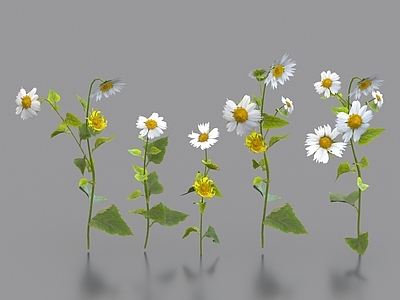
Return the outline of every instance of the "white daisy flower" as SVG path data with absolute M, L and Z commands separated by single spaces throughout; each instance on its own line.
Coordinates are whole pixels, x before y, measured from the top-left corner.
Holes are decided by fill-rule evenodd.
M 367 110 L 367 105 L 364 105 L 361 107 L 360 101 L 356 100 L 352 102 L 352 105 L 349 114 L 342 112 L 338 113 L 336 121 L 336 127 L 340 133 L 344 133 L 343 134 L 342 138 L 344 142 L 348 143 L 353 135 L 354 142 L 358 142 L 361 136 L 367 129 L 371 125 L 367 123 L 373 118 L 372 112 Z
M 163 117 L 160 117 L 157 112 L 156 114 L 155 112 L 148 118 L 141 116 L 139 116 L 136 125 L 138 129 L 141 129 L 140 134 L 143 138 L 147 133 L 149 139 L 153 139 L 160 136 L 167 127 L 167 122 L 163 121 Z
M 190 143 L 193 147 L 198 148 L 199 146 L 202 150 L 210 148 L 213 145 L 218 141 L 217 138 L 219 137 L 219 133 L 218 128 L 215 128 L 210 131 L 209 128 L 209 122 L 208 122 L 204 124 L 199 124 L 198 127 L 200 134 L 199 133 L 195 133 L 192 131 L 193 132 L 187 136 L 191 138 Z
M 270 70 L 267 77 L 265 81 L 266 86 L 270 83 L 271 83 L 272 90 L 273 89 L 277 88 L 277 84 L 278 82 L 282 85 L 283 85 L 285 81 L 289 80 L 290 75 L 292 77 L 295 70 L 294 66 L 296 65 L 296 62 L 291 59 L 288 59 L 288 54 L 285 54 L 278 62 L 274 62 L 270 69 Z
M 113 95 L 117 92 L 121 91 L 125 84 L 126 83 L 122 82 L 120 78 L 116 78 L 114 79 L 105 81 L 100 84 L 98 89 L 89 97 L 92 98 L 96 97 L 96 101 L 102 100 L 101 99 L 103 95 L 107 98 L 112 95 Z
M 329 98 L 331 94 L 337 94 L 341 87 L 341 82 L 339 81 L 340 77 L 337 73 L 333 72 L 332 74 L 330 70 L 326 71 L 328 72 L 323 71 L 322 73 L 321 71 L 321 81 L 314 83 L 314 87 L 315 87 L 317 93 L 320 94 L 324 93 L 325 98 Z
M 17 105 L 15 114 L 17 115 L 21 114 L 22 121 L 37 116 L 37 112 L 41 110 L 40 103 L 37 99 L 38 99 L 38 95 L 36 93 L 37 90 L 35 86 L 28 94 L 27 94 L 25 89 L 21 87 L 21 88 L 16 98 L 15 102 Z
M 254 128 L 258 126 L 261 119 L 261 115 L 260 111 L 256 109 L 256 104 L 250 102 L 250 96 L 246 94 L 237 106 L 234 101 L 227 99 L 223 112 L 223 118 L 228 121 L 226 126 L 228 132 L 232 132 L 236 127 L 236 131 L 239 136 L 248 135 Z
M 378 91 L 373 91 L 372 93 L 372 97 L 374 98 L 374 102 L 380 109 L 383 104 L 383 95 Z
M 375 90 L 379 89 L 383 81 L 376 75 L 370 77 L 368 77 L 361 80 L 357 83 L 357 87 L 350 93 L 350 96 L 355 98 L 356 100 L 360 98 L 362 92 L 365 96 L 366 96 L 371 93 Z
M 290 114 L 293 112 L 294 108 L 293 102 L 288 98 L 286 98 L 282 96 L 281 99 L 281 100 L 284 105 L 284 107 L 288 112 Z
M 330 125 L 323 125 L 325 126 L 320 126 L 316 129 L 314 129 L 315 133 L 308 133 L 307 138 L 305 144 L 306 146 L 307 156 L 314 154 L 313 160 L 319 163 L 327 163 L 329 160 L 329 153 L 337 156 L 342 158 L 342 154 L 346 147 L 346 143 L 342 142 L 337 142 L 333 140 L 339 135 L 339 133 L 336 127 L 332 132 Z

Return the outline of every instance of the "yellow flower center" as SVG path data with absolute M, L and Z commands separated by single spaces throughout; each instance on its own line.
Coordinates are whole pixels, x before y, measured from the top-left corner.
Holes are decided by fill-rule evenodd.
M 157 122 L 154 120 L 150 119 L 146 121 L 145 124 L 148 129 L 151 130 L 155 129 L 157 126 Z
M 284 66 L 280 65 L 276 65 L 272 71 L 272 73 L 275 78 L 279 78 L 283 74 L 285 70 Z
M 323 137 L 319 140 L 319 145 L 322 146 L 320 147 L 324 149 L 328 149 L 330 148 L 332 144 L 332 140 L 329 137 L 325 136 Z
M 366 79 L 366 80 L 361 81 L 359 84 L 359 88 L 361 91 L 366 89 L 372 84 L 371 80 Z
M 207 195 L 211 192 L 211 188 L 209 184 L 207 183 L 202 183 L 199 187 L 198 191 L 200 195 Z
M 104 117 L 100 115 L 100 111 L 93 111 L 91 114 L 90 118 L 88 120 L 88 126 L 92 128 L 93 130 L 100 131 L 104 129 L 107 125 L 107 122 Z
M 251 146 L 252 150 L 257 152 L 261 150 L 260 149 L 264 146 L 263 145 L 262 141 L 261 141 L 257 139 L 256 139 L 252 141 L 252 145 Z
M 213 182 L 212 180 L 207 177 L 203 177 L 195 181 L 194 186 L 195 191 L 202 197 L 205 198 L 212 198 L 215 194 L 216 191 L 212 184 Z
M 377 101 L 381 101 L 383 99 L 379 96 L 381 95 L 376 94 L 375 97 Z
M 201 142 L 206 142 L 208 139 L 208 133 L 203 133 L 199 135 L 198 141 Z
M 22 98 L 22 102 L 21 104 L 24 109 L 27 109 L 31 107 L 31 103 L 32 101 L 30 97 L 30 96 L 27 95 Z
M 325 78 L 321 83 L 322 87 L 326 88 L 330 88 L 332 85 L 332 80 L 329 78 Z
M 106 81 L 100 85 L 100 90 L 104 93 L 108 91 L 113 88 L 114 85 L 112 81 Z
M 287 108 L 288 106 L 290 108 L 292 106 L 290 102 L 288 101 L 286 101 Z
M 246 122 L 248 119 L 248 113 L 245 108 L 239 107 L 235 109 L 233 113 L 233 116 L 236 121 L 240 123 Z
M 252 132 L 248 137 L 247 135 L 245 144 L 252 152 L 256 153 L 260 153 L 265 151 L 266 150 L 264 141 L 261 134 L 259 134 L 255 132 Z
M 349 116 L 348 121 L 348 126 L 353 130 L 357 129 L 358 128 L 362 125 L 362 120 L 361 116 L 357 114 L 352 114 L 354 115 Z

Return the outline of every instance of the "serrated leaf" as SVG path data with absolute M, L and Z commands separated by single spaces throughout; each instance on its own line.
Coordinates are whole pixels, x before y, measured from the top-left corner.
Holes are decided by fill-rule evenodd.
M 92 219 L 89 224 L 92 227 L 97 229 L 102 230 L 112 235 L 117 234 L 123 236 L 133 235 L 132 231 L 122 218 L 119 212 L 117 207 L 113 204 L 105 209 L 99 211 Z
M 200 234 L 199 228 L 194 226 L 192 227 L 190 227 L 186 229 L 184 235 L 183 234 L 182 239 L 186 238 L 191 232 L 198 232 L 196 233 Z
M 364 168 L 368 168 L 369 166 L 369 162 L 367 158 L 367 157 L 364 156 L 357 164 L 359 167 Z
M 73 161 L 76 166 L 81 172 L 82 175 L 84 175 L 86 164 L 86 159 L 84 158 L 75 158 L 74 161 Z
M 82 125 L 83 124 L 79 119 L 78 117 L 77 117 L 73 114 L 69 112 L 67 112 L 64 121 L 65 125 L 72 127 L 78 127 Z
M 339 178 L 339 176 L 345 173 L 353 171 L 351 169 L 351 168 L 350 164 L 348 162 L 345 162 L 341 163 L 338 167 L 337 171 L 337 175 L 335 181 Z
M 157 171 L 154 171 L 148 174 L 148 185 L 149 195 L 154 194 L 159 194 L 163 192 L 164 191 L 164 187 L 158 182 L 158 176 L 156 172 Z
M 287 138 L 290 134 L 289 132 L 288 134 L 281 136 L 272 136 L 269 141 L 268 146 L 269 148 L 273 146 L 273 145 L 281 140 L 283 140 Z
M 77 98 L 78 100 L 81 104 L 84 112 L 86 112 L 87 108 L 87 101 L 82 98 L 78 95 L 77 94 Z
M 139 209 L 132 210 L 128 210 L 128 212 L 130 212 L 132 214 L 138 214 L 143 215 L 143 213 L 147 211 L 146 210 L 145 208 L 137 208 Z
M 208 168 L 212 170 L 219 170 L 219 166 L 217 164 L 213 163 L 211 159 L 207 159 L 209 160 L 202 160 L 202 163 Z
M 272 228 L 278 229 L 285 233 L 302 234 L 308 234 L 305 228 L 296 216 L 290 204 L 287 203 L 275 209 L 267 216 L 263 222 L 263 224 L 268 226 Z
M 96 139 L 95 144 L 95 148 L 94 146 L 93 151 L 99 147 L 101 145 L 107 142 L 108 142 L 112 141 L 115 137 L 117 135 L 112 135 L 114 136 L 106 137 L 100 137 Z
M 356 238 L 345 238 L 345 242 L 350 246 L 350 248 L 359 254 L 363 255 L 365 252 L 368 246 L 368 232 L 364 232 L 366 233 L 362 233 Z
M 88 185 L 90 184 L 85 184 L 87 185 L 83 185 L 79 186 L 79 189 L 85 193 L 89 199 L 90 200 L 92 192 L 91 191 L 91 186 Z M 102 196 L 98 196 L 94 195 L 93 199 L 93 203 L 98 203 L 103 202 L 107 200 L 108 199 Z
M 162 151 L 158 148 L 154 146 L 152 146 L 148 152 L 148 154 L 155 155 L 161 152 Z
M 90 138 L 91 136 L 91 134 L 88 127 L 86 123 L 83 123 L 79 128 L 79 134 L 80 140 L 86 140 Z
M 382 134 L 385 129 L 383 128 L 368 128 L 361 136 L 358 142 L 358 144 L 362 146 L 367 144 L 378 137 L 381 133 Z
M 56 103 L 60 101 L 60 95 L 58 94 L 53 90 L 49 90 L 48 95 L 48 101 L 53 105 L 51 106 L 56 106 Z
M 256 169 L 260 166 L 256 160 L 252 159 L 252 163 L 253 169 Z
M 62 122 L 56 129 L 55 131 L 51 133 L 50 138 L 52 138 L 57 135 L 63 133 L 70 134 L 70 132 L 64 123 Z
M 194 192 L 195 190 L 193 186 L 191 186 L 186 193 L 181 194 L 180 196 L 181 196 Z
M 141 190 L 136 189 L 138 190 L 133 191 L 131 195 L 126 199 L 128 200 L 134 200 L 143 195 Z
M 378 112 L 379 108 L 377 104 L 376 103 L 372 101 L 368 101 L 367 104 L 370 109 L 376 112 Z
M 264 113 L 263 116 L 262 125 L 263 129 L 267 129 L 280 128 L 285 126 L 289 124 L 289 122 L 278 117 L 270 115 Z
M 206 237 L 212 239 L 213 242 L 219 244 L 220 242 L 217 235 L 215 229 L 213 228 L 215 227 L 209 226 L 203 237 Z
M 358 177 L 357 180 L 357 185 L 361 191 L 365 191 L 369 186 L 369 185 L 362 182 L 362 178 L 360 177 Z
M 160 152 L 156 154 L 151 154 L 149 153 L 147 154 L 149 163 L 152 162 L 156 164 L 160 164 L 163 160 L 166 152 L 166 148 L 168 144 L 168 135 L 167 137 L 161 138 L 153 142 L 148 144 L 148 149 L 150 149 L 153 147 L 159 148 Z
M 335 193 L 329 193 L 330 202 L 340 202 L 349 204 L 355 207 L 354 204 L 359 198 L 359 191 L 357 190 L 350 193 L 350 194 L 346 196 L 341 194 Z
M 160 224 L 161 225 L 170 227 L 176 225 L 180 222 L 185 220 L 188 215 L 188 214 L 170 209 L 160 202 L 160 203 L 154 206 L 149 210 L 141 214 L 146 218 L 148 218 Z
M 347 107 L 342 106 L 340 107 L 335 107 L 331 108 L 331 110 L 336 116 L 339 112 L 343 112 L 347 114 L 348 114 L 349 111 Z
M 139 149 L 128 149 L 128 152 L 132 154 L 134 156 L 141 157 L 142 159 L 142 151 Z

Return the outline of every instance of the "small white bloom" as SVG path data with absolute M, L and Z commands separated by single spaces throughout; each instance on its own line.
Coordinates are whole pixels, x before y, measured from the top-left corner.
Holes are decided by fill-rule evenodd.
M 102 100 L 101 99 L 103 95 L 107 98 L 112 95 L 113 95 L 117 92 L 121 91 L 125 84 L 126 83 L 122 82 L 120 78 L 116 78 L 114 79 L 105 81 L 100 84 L 98 89 L 89 97 L 92 98 L 96 97 L 96 101 Z
M 40 103 L 37 99 L 38 99 L 38 95 L 36 93 L 37 90 L 35 86 L 28 94 L 27 94 L 25 89 L 21 87 L 21 88 L 16 98 L 15 102 L 17 105 L 15 114 L 21 114 L 22 121 L 37 116 L 37 112 L 41 110 Z
M 143 138 L 147 133 L 149 139 L 153 139 L 160 136 L 167 127 L 167 122 L 163 121 L 163 117 L 160 117 L 157 112 L 156 114 L 155 112 L 148 118 L 141 116 L 139 116 L 136 125 L 138 129 L 141 129 L 140 134 Z
M 367 110 L 367 105 L 361 106 L 360 101 L 356 100 L 352 102 L 352 105 L 349 114 L 342 112 L 338 113 L 336 121 L 336 127 L 340 133 L 344 133 L 342 137 L 344 142 L 348 143 L 353 135 L 353 141 L 357 143 L 361 136 L 367 129 L 371 125 L 368 123 L 373 117 L 372 112 Z
M 374 91 L 372 92 L 372 96 L 374 99 L 374 103 L 377 104 L 377 105 L 380 109 L 381 107 L 382 106 L 384 101 L 383 100 L 383 95 L 378 91 Z
M 346 147 L 346 143 L 342 142 L 335 142 L 334 139 L 340 134 L 336 128 L 332 132 L 330 125 L 323 125 L 325 126 L 320 126 L 316 129 L 314 129 L 315 134 L 313 133 L 308 133 L 307 138 L 305 144 L 306 146 L 307 156 L 314 154 L 313 160 L 319 163 L 327 163 L 329 160 L 329 153 L 333 154 L 339 157 L 342 157 L 342 154 Z
M 292 77 L 295 70 L 294 66 L 296 65 L 296 62 L 291 59 L 288 59 L 288 54 L 285 54 L 278 62 L 274 62 L 270 69 L 270 70 L 267 77 L 265 81 L 266 86 L 270 83 L 271 83 L 272 90 L 273 89 L 277 88 L 277 84 L 278 82 L 282 85 L 283 85 L 285 81 L 289 80 L 290 75 Z
M 228 121 L 226 126 L 228 132 L 232 132 L 236 127 L 236 131 L 239 136 L 248 135 L 254 128 L 258 126 L 261 119 L 261 115 L 260 111 L 256 109 L 256 104 L 250 102 L 250 96 L 246 94 L 237 106 L 234 101 L 227 99 L 226 103 L 223 110 L 223 118 Z
M 284 105 L 284 107 L 288 112 L 290 114 L 293 112 L 294 108 L 293 102 L 288 98 L 286 98 L 282 96 L 281 99 L 281 100 Z
M 354 99 L 358 99 L 361 97 L 361 93 L 362 93 L 366 96 L 371 93 L 375 90 L 379 89 L 383 81 L 376 75 L 373 76 L 369 77 L 368 77 L 361 80 L 357 83 L 357 87 L 350 93 L 350 96 L 356 98 Z
M 192 131 L 193 132 L 187 136 L 191 138 L 190 143 L 193 147 L 198 148 L 199 146 L 202 150 L 210 148 L 213 145 L 218 141 L 217 138 L 219 137 L 219 133 L 218 128 L 215 128 L 210 131 L 209 128 L 209 122 L 208 122 L 204 124 L 199 124 L 198 127 L 200 134 L 199 133 L 195 133 Z
M 332 74 L 330 70 L 326 71 L 328 72 L 323 71 L 322 73 L 321 71 L 321 81 L 314 83 L 314 87 L 315 87 L 317 93 L 320 94 L 324 93 L 325 98 L 329 98 L 331 94 L 337 94 L 341 87 L 341 82 L 339 81 L 340 77 L 337 73 L 333 72 Z

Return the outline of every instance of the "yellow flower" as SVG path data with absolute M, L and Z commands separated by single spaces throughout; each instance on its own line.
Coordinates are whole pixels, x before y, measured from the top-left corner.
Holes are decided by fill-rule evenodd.
M 107 120 L 105 120 L 104 116 L 102 116 L 100 115 L 101 111 L 93 110 L 89 118 L 88 119 L 88 126 L 97 131 L 102 131 L 107 125 Z
M 263 138 L 262 135 L 254 131 L 249 135 L 246 137 L 246 141 L 245 144 L 249 149 L 250 150 L 255 153 L 260 153 L 265 152 L 267 147 L 266 146 Z
M 216 189 L 213 182 L 209 177 L 205 176 L 196 180 L 193 186 L 197 194 L 204 198 L 211 198 L 215 195 L 216 191 Z

